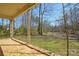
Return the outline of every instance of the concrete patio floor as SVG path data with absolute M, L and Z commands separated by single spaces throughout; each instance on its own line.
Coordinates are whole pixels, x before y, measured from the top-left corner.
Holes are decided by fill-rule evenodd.
M 0 39 L 0 56 L 44 56 L 44 54 L 42 54 L 39 52 L 26 46 L 19 43 L 10 39 L 11 38 L 7 38 L 5 39 Z

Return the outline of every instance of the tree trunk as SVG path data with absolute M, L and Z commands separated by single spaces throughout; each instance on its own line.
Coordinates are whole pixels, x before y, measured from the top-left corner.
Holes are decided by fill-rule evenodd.
M 2 17 L 2 30 L 4 30 L 4 19 Z
M 27 13 L 27 36 L 28 42 L 31 42 L 31 37 L 30 34 L 31 36 L 30 27 L 31 15 L 31 11 L 30 9 Z
M 13 38 L 13 23 L 14 23 L 12 18 L 11 20 L 10 18 L 10 38 Z
M 67 17 L 66 19 L 67 13 L 65 16 L 64 4 L 62 2 L 63 13 L 64 25 L 65 31 L 67 42 L 67 56 L 69 56 L 69 40 L 67 27 Z

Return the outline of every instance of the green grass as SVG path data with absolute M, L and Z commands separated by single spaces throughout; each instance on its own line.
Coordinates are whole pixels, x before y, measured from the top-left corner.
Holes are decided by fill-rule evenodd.
M 50 51 L 56 53 L 54 54 L 65 55 L 67 54 L 67 45 L 66 47 L 67 44 L 66 39 L 56 39 L 43 37 L 32 37 L 31 41 L 31 45 L 32 44 L 41 48 L 43 48 Z M 79 42 L 75 40 L 69 40 L 69 54 L 71 55 L 75 55 L 73 56 L 77 55 L 76 56 L 78 55 L 79 57 Z M 16 36 L 16 38 L 21 40 L 25 42 L 29 41 L 28 40 L 27 41 L 26 36 Z

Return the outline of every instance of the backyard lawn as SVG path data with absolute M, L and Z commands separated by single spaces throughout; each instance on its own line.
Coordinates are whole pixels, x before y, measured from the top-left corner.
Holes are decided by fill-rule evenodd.
M 37 36 L 32 36 L 31 39 L 31 44 L 32 44 L 38 47 L 43 48 L 52 52 L 59 55 L 66 55 L 67 53 L 67 45 L 66 47 L 67 44 L 66 39 L 58 39 L 50 37 L 49 38 L 45 36 L 43 37 L 42 35 L 41 37 Z M 79 42 L 76 40 L 69 40 L 69 55 L 76 55 L 77 56 L 78 55 L 79 57 Z M 24 36 L 20 35 L 22 36 L 18 36 L 14 37 L 25 42 L 29 41 L 28 40 L 27 41 L 26 36 L 22 35 Z

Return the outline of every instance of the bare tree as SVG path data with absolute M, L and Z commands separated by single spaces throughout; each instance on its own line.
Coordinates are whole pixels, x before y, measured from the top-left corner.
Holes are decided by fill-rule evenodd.
M 65 14 L 64 4 L 62 3 L 63 14 L 64 24 L 65 31 L 66 35 L 67 43 L 67 57 L 69 54 L 69 40 L 67 27 L 67 14 Z
M 72 8 L 70 8 L 70 17 L 72 28 L 72 33 L 75 33 L 75 28 L 73 19 Z
M 39 4 L 39 16 L 38 29 L 38 33 L 41 35 L 43 35 L 43 26 L 42 28 L 43 24 L 43 21 L 44 15 L 46 12 L 45 2 L 42 6 L 42 4 Z M 43 9 L 42 7 L 43 5 Z

